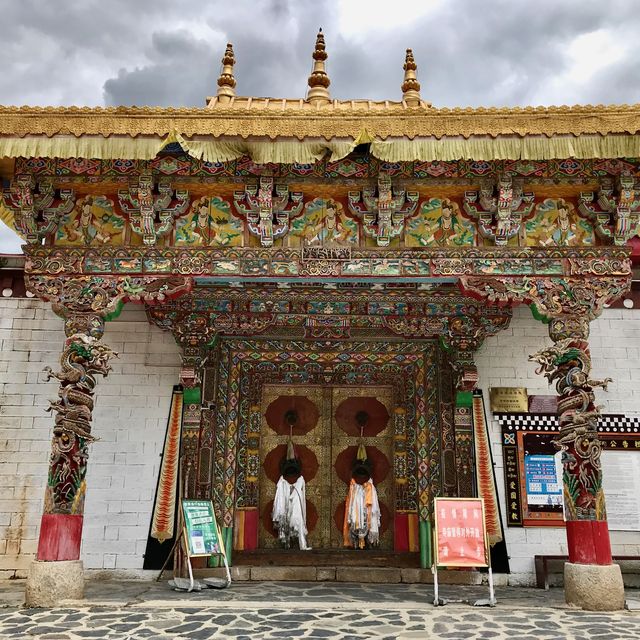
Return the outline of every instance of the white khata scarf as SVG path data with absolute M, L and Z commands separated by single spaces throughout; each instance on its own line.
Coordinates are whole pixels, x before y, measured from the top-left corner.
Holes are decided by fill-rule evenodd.
M 272 513 L 273 526 L 278 530 L 279 538 L 285 548 L 289 548 L 291 538 L 297 538 L 300 550 L 309 550 L 306 540 L 307 531 L 306 524 L 306 504 L 305 481 L 302 475 L 292 485 L 281 476 L 277 484 Z

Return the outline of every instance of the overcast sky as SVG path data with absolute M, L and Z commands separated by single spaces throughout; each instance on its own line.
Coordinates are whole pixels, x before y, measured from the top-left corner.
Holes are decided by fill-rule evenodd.
M 318 26 L 325 32 L 332 97 L 399 100 L 405 48 L 414 48 L 422 97 L 437 106 L 486 106 L 640 102 L 640 0 L 141 0 L 0 0 L 0 105 L 130 105 L 203 106 L 205 97 L 214 93 L 225 43 L 234 43 L 238 95 L 304 97 L 311 57 Z M 4 227 L 0 231 L 0 252 L 19 251 L 19 244 Z

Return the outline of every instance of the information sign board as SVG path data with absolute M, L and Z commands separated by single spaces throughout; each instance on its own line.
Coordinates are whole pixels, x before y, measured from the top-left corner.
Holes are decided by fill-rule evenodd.
M 558 506 L 563 504 L 562 485 L 562 464 L 560 458 L 560 451 L 556 454 L 529 454 L 524 456 L 527 503 L 533 505 Z
M 527 389 L 523 387 L 493 387 L 489 389 L 490 401 L 490 405 L 492 413 L 526 413 L 528 410 L 528 402 Z
M 211 501 L 195 500 L 183 500 L 182 503 L 188 552 L 190 557 L 207 556 L 221 553 L 220 541 L 218 533 L 218 529 Z
M 482 499 L 464 498 L 435 498 L 435 566 L 452 567 L 489 567 L 488 548 L 485 523 L 484 504 Z
M 603 486 L 606 502 L 608 526 L 610 530 L 631 531 L 640 531 L 640 451 L 620 450 L 618 451 L 603 451 L 601 458 L 603 473 Z

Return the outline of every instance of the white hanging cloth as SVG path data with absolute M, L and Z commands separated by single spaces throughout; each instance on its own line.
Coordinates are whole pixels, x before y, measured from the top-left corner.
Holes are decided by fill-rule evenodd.
M 377 492 L 371 479 L 361 485 L 352 479 L 350 485 L 345 507 L 344 538 L 344 545 L 363 549 L 366 541 L 372 546 L 377 546 L 379 542 L 380 518 L 381 516 Z
M 305 481 L 303 476 L 299 476 L 295 483 L 291 484 L 281 476 L 277 484 L 272 513 L 272 519 L 274 526 L 278 531 L 279 538 L 285 547 L 289 548 L 291 538 L 297 538 L 300 550 L 307 550 L 311 548 L 307 546 L 306 537 L 308 532 L 306 526 L 306 496 Z

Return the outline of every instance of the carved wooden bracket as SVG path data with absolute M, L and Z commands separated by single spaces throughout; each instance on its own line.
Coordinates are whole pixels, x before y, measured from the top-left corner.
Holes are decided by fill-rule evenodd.
M 611 178 L 602 179 L 598 192 L 580 192 L 579 210 L 593 222 L 596 232 L 600 238 L 618 246 L 624 246 L 638 231 L 638 225 L 640 221 L 640 182 L 632 176 L 620 176 L 616 185 Z
M 260 238 L 262 246 L 271 247 L 275 238 L 283 237 L 288 232 L 290 220 L 301 213 L 303 204 L 303 194 L 299 192 L 290 193 L 286 184 L 274 184 L 273 177 L 260 177 L 258 184 L 244 186 L 244 191 L 234 191 L 234 204 L 238 212 L 246 218 L 250 233 Z
M 387 174 L 379 174 L 377 187 L 365 188 L 361 191 L 351 191 L 348 195 L 349 210 L 362 220 L 364 233 L 369 237 L 375 238 L 378 246 L 388 246 L 392 238 L 400 235 L 404 228 L 406 218 L 412 215 L 417 208 L 419 196 L 418 192 L 408 192 L 401 188 L 392 186 L 391 179 Z
M 465 191 L 463 206 L 467 214 L 478 221 L 478 227 L 481 235 L 491 240 L 498 246 L 506 245 L 511 238 L 515 237 L 519 234 L 523 219 L 530 215 L 534 207 L 534 194 L 530 192 L 523 192 L 522 181 L 514 182 L 510 175 L 502 175 L 496 184 L 492 181 L 482 181 L 480 191 Z
M 128 190 L 118 190 L 118 199 L 120 207 L 129 217 L 132 230 L 143 237 L 144 244 L 149 245 L 155 244 L 157 239 L 165 235 L 172 230 L 175 219 L 187 211 L 189 204 L 189 192 L 185 190 L 173 190 L 168 179 L 161 178 L 155 191 L 152 174 L 143 174 L 131 181 Z
M 75 203 L 75 194 L 73 190 L 69 189 L 56 190 L 51 180 L 43 179 L 36 183 L 35 178 L 31 175 L 21 174 L 16 176 L 9 188 L 3 190 L 3 197 L 5 205 L 13 212 L 16 229 L 26 240 L 30 244 L 39 244 L 46 235 L 54 232 L 62 215 L 69 213 L 73 210 Z
M 102 336 L 104 329 L 104 321 L 117 316 L 127 301 L 142 303 L 153 305 L 184 294 L 192 288 L 193 283 L 191 277 L 173 276 L 158 277 L 153 276 L 52 276 L 31 274 L 24 277 L 27 289 L 43 300 L 51 302 L 53 311 L 65 319 L 65 330 L 68 337 L 76 333 L 83 333 L 98 338 Z
M 523 303 L 531 305 L 534 315 L 560 329 L 563 324 L 573 332 L 579 335 L 588 335 L 588 323 L 599 316 L 604 308 L 626 292 L 631 286 L 631 271 L 626 275 L 615 275 L 586 278 L 576 277 L 532 277 L 517 278 L 497 277 L 461 277 L 459 282 L 462 290 L 467 294 L 500 306 L 513 305 Z

